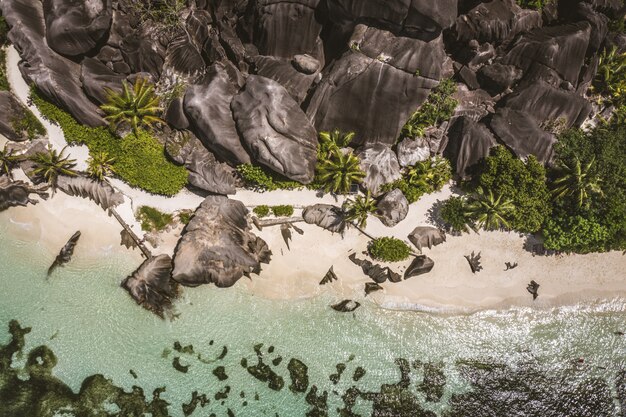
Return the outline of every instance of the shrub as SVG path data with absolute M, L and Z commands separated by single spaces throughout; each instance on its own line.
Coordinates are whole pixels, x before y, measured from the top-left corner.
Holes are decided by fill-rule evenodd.
M 416 138 L 424 135 L 425 129 L 432 126 L 436 127 L 451 118 L 458 104 L 457 100 L 453 98 L 457 88 L 455 82 L 450 79 L 443 79 L 438 86 L 431 91 L 425 103 L 416 111 L 411 116 L 402 129 L 400 140 L 406 138 Z
M 237 170 L 247 186 L 255 189 L 264 191 L 287 190 L 299 189 L 303 187 L 301 183 L 283 178 L 280 175 L 262 167 L 250 164 L 242 164 L 237 166 Z
M 292 205 L 276 205 L 278 206 L 273 206 L 271 209 L 274 216 L 279 217 L 289 217 L 293 215 L 294 211 L 294 209 Z
M 147 232 L 158 231 L 162 231 L 169 225 L 173 222 L 173 218 L 172 214 L 160 212 L 158 209 L 152 207 L 146 206 L 140 206 L 137 212 L 137 218 L 141 223 L 142 230 Z
M 405 260 L 409 257 L 411 252 L 409 246 L 401 240 L 391 237 L 382 237 L 373 240 L 369 243 L 368 248 L 370 254 L 373 259 L 385 262 L 397 262 Z
M 443 203 L 441 210 L 441 216 L 443 220 L 449 227 L 452 231 L 461 233 L 464 232 L 468 232 L 472 222 L 471 217 L 467 210 L 467 201 L 461 197 L 451 197 Z
M 69 114 L 43 98 L 37 91 L 33 90 L 30 97 L 45 117 L 60 126 L 63 131 L 66 141 L 70 144 L 85 144 L 89 149 L 92 155 L 98 152 L 105 152 L 116 161 L 115 169 L 118 176 L 131 185 L 152 193 L 166 195 L 175 195 L 186 185 L 188 176 L 186 169 L 182 166 L 178 166 L 167 159 L 163 148 L 157 140 L 147 132 L 139 130 L 138 135 L 131 133 L 120 139 L 105 127 L 95 127 L 83 126 Z
M 0 49 L 0 91 L 8 91 L 10 90 L 10 86 L 7 78 L 6 61 L 6 52 L 4 49 Z
M 178 216 L 179 220 L 182 224 L 186 225 L 190 222 L 192 215 L 193 217 L 193 212 L 190 210 L 183 210 L 178 213 Z
M 555 250 L 568 252 L 585 253 L 602 250 L 605 246 L 610 236 L 609 232 L 606 227 L 598 222 L 577 215 L 560 219 L 548 219 L 543 229 L 544 243 L 545 248 Z
M 162 113 L 163 109 L 159 105 L 160 100 L 154 91 L 154 86 L 148 82 L 146 78 L 138 78 L 131 89 L 127 82 L 123 80 L 123 89 L 121 93 L 108 88 L 105 88 L 109 102 L 99 107 L 108 115 L 104 119 L 109 121 L 111 130 L 115 130 L 122 124 L 129 124 L 133 131 L 137 136 L 139 127 L 151 128 L 154 124 L 166 124 L 158 115 Z
M 26 133 L 27 138 L 31 140 L 35 139 L 42 136 L 46 134 L 46 129 L 31 111 L 27 108 L 21 108 L 22 114 L 19 116 L 14 118 L 11 122 L 13 130 L 17 133 Z
M 270 207 L 266 205 L 259 205 L 253 209 L 254 214 L 255 214 L 260 218 L 262 218 L 267 217 L 270 213 Z
M 396 181 L 390 184 L 383 185 L 383 191 L 390 191 L 396 188 L 400 189 L 407 199 L 409 203 L 413 203 L 419 200 L 422 195 L 438 191 L 452 178 L 452 170 L 449 161 L 442 157 L 438 156 L 427 160 L 419 162 L 413 166 L 408 168 L 403 178 Z
M 541 11 L 545 7 L 550 4 L 554 3 L 557 0 L 516 0 L 517 4 L 521 7 L 523 8 L 536 10 Z

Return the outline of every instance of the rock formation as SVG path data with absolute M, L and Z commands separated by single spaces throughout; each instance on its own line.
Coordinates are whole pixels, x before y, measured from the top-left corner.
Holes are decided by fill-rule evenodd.
M 10 91 L 0 91 L 0 134 L 1 134 L 11 141 L 23 142 L 29 139 L 28 134 L 25 129 L 19 129 L 19 123 L 24 117 L 26 112 L 29 112 L 14 96 Z
M 71 196 L 79 196 L 83 198 L 89 198 L 99 205 L 105 210 L 122 204 L 124 200 L 124 195 L 117 191 L 107 182 L 102 182 L 83 176 L 76 176 L 72 177 L 63 175 L 58 177 L 57 182 L 57 188 Z
M 37 204 L 38 200 L 30 198 L 30 194 L 38 194 L 42 199 L 48 199 L 47 186 L 32 187 L 22 181 L 12 181 L 6 176 L 0 176 L 0 212 L 12 207 L 19 206 L 26 206 L 29 204 Z
M 70 261 L 73 254 L 78 241 L 81 235 L 81 231 L 76 231 L 70 238 L 60 251 L 52 264 L 47 271 L 47 275 L 50 276 L 53 271 L 59 266 L 65 265 Z
M 446 241 L 446 237 L 445 233 L 441 230 L 437 228 L 429 226 L 417 226 L 408 236 L 409 241 L 414 244 L 421 253 L 423 247 L 427 246 L 430 250 L 434 246 L 444 243 Z
M 383 224 L 388 227 L 392 227 L 396 225 L 406 218 L 409 209 L 409 205 L 408 201 L 400 189 L 394 189 L 383 196 L 376 206 L 377 207 L 376 214 Z
M 404 280 L 408 279 L 412 277 L 418 276 L 430 272 L 434 266 L 434 261 L 430 258 L 425 255 L 416 256 L 404 273 Z
M 346 226 L 343 210 L 339 207 L 326 204 L 317 204 L 305 208 L 303 212 L 303 217 L 306 223 L 316 225 L 334 233 L 343 233 Z

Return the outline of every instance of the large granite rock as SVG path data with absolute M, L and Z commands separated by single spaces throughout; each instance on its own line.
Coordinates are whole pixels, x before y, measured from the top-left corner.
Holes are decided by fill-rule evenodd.
M 170 135 L 166 144 L 166 151 L 175 161 L 185 166 L 189 173 L 188 182 L 193 186 L 211 193 L 224 195 L 236 193 L 235 169 L 224 163 L 218 162 L 213 154 L 207 150 L 198 138 L 187 132 L 177 132 Z
M 80 65 L 54 52 L 48 45 L 45 38 L 46 31 L 42 3 L 38 0 L 13 0 L 0 3 L 2 14 L 11 27 L 8 36 L 20 53 L 22 60 L 19 67 L 22 74 L 27 81 L 31 82 L 47 97 L 68 111 L 82 123 L 92 126 L 106 125 L 98 107 L 88 99 L 81 89 L 80 75 L 81 71 Z
M 317 143 L 317 135 L 316 131 L 298 105 L 281 85 L 274 81 L 263 77 L 250 75 L 247 80 L 245 87 L 232 99 L 231 106 L 236 124 L 245 145 L 255 160 L 260 163 L 288 178 L 307 184 L 313 180 L 316 161 Z
M 462 178 L 467 178 L 469 175 L 468 168 L 475 164 L 481 159 L 489 155 L 489 150 L 497 144 L 496 140 L 490 130 L 482 123 L 478 123 L 467 117 L 459 117 L 450 129 L 448 133 L 448 142 L 443 155 L 451 161 L 457 175 Z
M 366 175 L 361 184 L 375 196 L 380 195 L 382 186 L 386 184 L 391 183 L 401 178 L 400 167 L 396 154 L 392 151 L 390 147 L 383 144 L 374 144 L 358 151 L 357 155 L 360 159 L 360 166 Z
M 89 198 L 99 205 L 105 210 L 119 205 L 124 202 L 124 198 L 123 194 L 117 191 L 107 182 L 102 182 L 83 176 L 68 176 L 62 175 L 57 178 L 57 188 L 71 196 L 78 196 L 84 198 Z
M 127 290 L 129 293 L 138 304 L 162 317 L 165 309 L 171 307 L 172 301 L 177 295 L 177 290 L 178 284 L 171 279 L 172 265 L 172 261 L 169 255 L 162 254 L 148 259 L 142 263 L 142 265 L 121 283 L 121 287 Z
M 446 241 L 446 237 L 445 232 L 437 228 L 429 226 L 417 226 L 408 236 L 409 241 L 415 245 L 417 249 L 421 252 L 424 247 L 428 247 L 430 249 L 434 246 L 444 243 Z
M 282 85 L 296 102 L 300 104 L 304 101 L 310 88 L 317 77 L 321 68 L 321 63 L 313 58 L 317 64 L 309 62 L 310 66 L 306 69 L 295 65 L 294 61 L 286 58 L 278 58 L 258 55 L 252 59 L 257 69 L 258 75 L 271 79 Z
M 8 140 L 19 142 L 25 141 L 29 139 L 27 131 L 22 130 L 18 130 L 18 121 L 23 118 L 25 113 L 30 111 L 24 107 L 10 91 L 0 91 L 0 134 L 4 135 Z
M 119 74 L 110 69 L 100 61 L 94 58 L 86 57 L 81 64 L 81 72 L 80 79 L 84 90 L 88 97 L 97 103 L 102 104 L 109 102 L 107 89 L 119 92 L 122 91 L 123 80 L 127 79 L 125 75 Z
M 272 254 L 265 241 L 251 233 L 246 217 L 248 211 L 242 203 L 222 196 L 209 196 L 202 203 L 186 227 L 183 235 L 176 248 L 172 276 L 174 280 L 185 286 L 195 287 L 202 284 L 213 283 L 219 287 L 228 287 L 233 285 L 244 275 L 248 276 L 252 273 L 260 273 L 262 263 L 268 263 Z
M 431 157 L 431 147 L 427 140 L 423 138 L 418 138 L 414 139 L 410 138 L 406 138 L 397 144 L 396 148 L 396 152 L 400 166 L 405 167 L 412 166 L 421 161 L 424 161 Z
M 303 218 L 307 224 L 314 224 L 327 230 L 333 233 L 338 233 L 343 234 L 346 226 L 346 222 L 344 218 L 344 211 L 339 207 L 326 204 L 318 204 L 307 207 L 303 210 Z
M 187 17 L 184 28 L 175 38 L 171 40 L 168 46 L 165 58 L 165 64 L 179 73 L 186 74 L 198 74 L 205 70 L 206 66 L 204 56 L 206 53 L 205 45 L 213 43 L 209 39 L 211 35 L 213 21 L 209 12 L 204 10 L 193 10 Z
M 237 129 L 230 107 L 231 102 L 238 91 L 237 85 L 232 82 L 223 66 L 215 65 L 211 69 L 203 83 L 189 86 L 184 97 L 184 110 L 189 119 L 193 131 L 207 148 L 224 160 L 239 164 L 251 163 L 250 156 L 241 143 Z
M 324 71 L 324 76 L 312 95 L 306 112 L 319 131 L 337 129 L 356 132 L 356 143 L 377 143 L 394 144 L 403 126 L 412 113 L 425 101 L 431 89 L 436 86 L 442 74 L 442 65 L 446 57 L 441 36 L 427 42 L 406 37 L 395 36 L 390 32 L 358 24 L 350 40 L 351 49 Z
M 57 53 L 70 56 L 76 56 L 88 53 L 106 38 L 111 24 L 112 13 L 110 0 L 42 0 L 46 26 L 46 36 L 47 44 Z
M 377 210 L 376 212 L 377 216 L 386 227 L 393 227 L 405 219 L 408 213 L 409 207 L 408 201 L 400 189 L 394 189 L 384 195 L 382 199 L 377 204 Z
M 4 176 L 0 175 L 0 212 L 1 212 L 11 207 L 20 206 L 26 206 L 29 204 L 37 204 L 38 200 L 31 198 L 29 194 L 38 194 L 41 198 L 46 199 L 48 198 L 48 193 L 46 192 L 47 186 L 39 187 L 32 187 L 22 181 L 11 181 L 6 175 Z
M 416 256 L 412 262 L 406 270 L 404 274 L 404 278 L 405 280 L 413 277 L 428 273 L 433 269 L 434 265 L 434 261 L 426 255 L 420 255 Z

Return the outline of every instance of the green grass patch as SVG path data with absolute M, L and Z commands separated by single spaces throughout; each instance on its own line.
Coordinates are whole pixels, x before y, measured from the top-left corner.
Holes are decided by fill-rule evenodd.
M 294 211 L 294 207 L 291 205 L 276 205 L 278 206 L 273 206 L 271 209 L 274 216 L 279 217 L 289 217 L 293 215 Z
M 367 247 L 371 256 L 375 260 L 386 262 L 397 262 L 405 260 L 409 257 L 411 252 L 409 247 L 406 243 L 399 239 L 391 237 L 383 237 L 372 240 Z
M 254 214 L 261 218 L 267 217 L 270 213 L 270 207 L 266 205 L 259 205 L 253 209 Z
M 164 213 L 155 208 L 147 206 L 140 206 L 137 212 L 137 218 L 141 223 L 142 230 L 147 232 L 160 231 L 164 230 L 165 228 L 173 222 L 173 215 L 168 213 Z
M 131 133 L 121 138 L 117 136 L 106 127 L 91 127 L 82 125 L 68 113 L 48 101 L 34 89 L 31 93 L 31 98 L 45 117 L 52 122 L 60 126 L 63 131 L 66 141 L 71 145 L 84 144 L 89 148 L 91 153 L 104 151 L 116 161 L 116 175 L 132 186 L 140 188 L 151 193 L 170 196 L 178 193 L 187 184 L 188 174 L 186 169 L 171 162 L 165 155 L 163 146 L 148 132 L 140 130 L 137 135 Z
M 0 91 L 8 91 L 10 90 L 10 86 L 7 78 L 6 61 L 6 50 L 4 49 L 0 49 Z
M 264 191 L 287 190 L 291 190 L 304 188 L 305 186 L 299 182 L 287 179 L 270 170 L 260 166 L 249 164 L 242 164 L 237 167 L 237 170 L 243 180 L 248 187 Z
M 11 122 L 13 130 L 17 133 L 26 133 L 27 138 L 31 140 L 35 139 L 46 134 L 46 129 L 32 112 L 28 109 L 24 107 L 22 110 L 23 113 L 19 116 L 14 118 Z
M 181 223 L 185 225 L 186 225 L 190 222 L 192 215 L 193 217 L 193 212 L 190 210 L 183 210 L 178 213 L 178 218 Z

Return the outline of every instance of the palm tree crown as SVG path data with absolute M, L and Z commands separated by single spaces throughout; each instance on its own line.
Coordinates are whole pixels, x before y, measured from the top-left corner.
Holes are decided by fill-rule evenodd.
M 600 179 L 592 173 L 592 169 L 595 162 L 595 157 L 587 164 L 583 166 L 579 159 L 575 158 L 571 163 L 561 163 L 559 172 L 559 176 L 553 183 L 554 187 L 551 194 L 556 198 L 562 198 L 566 196 L 575 196 L 578 207 L 582 207 L 588 199 L 592 193 L 602 194 L 600 187 Z
M 103 181 L 105 176 L 115 173 L 115 170 L 113 166 L 115 162 L 115 158 L 110 157 L 108 153 L 104 151 L 93 153 L 88 160 L 88 167 L 87 171 L 90 176 L 100 181 Z
M 0 152 L 0 175 L 7 175 L 11 180 L 12 174 L 11 176 L 11 171 L 15 166 L 22 158 L 21 156 L 15 155 L 12 150 L 8 149 L 7 144 L 5 144 L 3 149 Z
M 356 222 L 356 225 L 361 228 L 365 228 L 367 223 L 368 216 L 377 210 L 376 201 L 371 196 L 369 190 L 365 196 L 361 195 L 356 196 L 355 199 L 348 199 L 343 203 L 344 219 L 351 222 Z
M 138 78 L 135 82 L 132 88 L 124 80 L 122 91 L 119 93 L 107 88 L 109 102 L 100 108 L 108 115 L 104 119 L 109 121 L 112 129 L 115 130 L 123 123 L 128 123 L 136 135 L 140 126 L 151 126 L 159 123 L 164 124 L 165 122 L 158 116 L 163 110 L 159 105 L 159 98 L 155 94 L 153 85 L 143 78 Z
M 64 147 L 59 153 L 49 145 L 47 152 L 39 152 L 32 156 L 31 159 L 35 165 L 33 173 L 43 179 L 55 189 L 58 175 L 76 176 L 77 174 L 73 168 L 75 167 L 75 160 L 64 155 L 66 147 Z
M 505 199 L 504 201 L 501 196 L 495 196 L 491 190 L 485 193 L 482 187 L 478 187 L 477 192 L 467 207 L 467 212 L 471 218 L 475 219 L 477 225 L 487 230 L 496 230 L 502 228 L 511 228 L 507 219 L 514 211 L 515 207 L 511 200 Z
M 318 167 L 319 180 L 323 183 L 326 190 L 336 193 L 348 193 L 351 185 L 356 182 L 361 182 L 366 174 L 360 169 L 360 159 L 350 151 L 346 151 L 337 149 L 330 151 L 330 155 L 328 159 L 323 160 Z
M 319 136 L 318 159 L 323 159 L 328 157 L 329 153 L 336 150 L 347 147 L 351 142 L 355 136 L 355 132 L 342 133 L 339 129 L 334 129 L 332 132 L 326 131 L 319 132 Z

